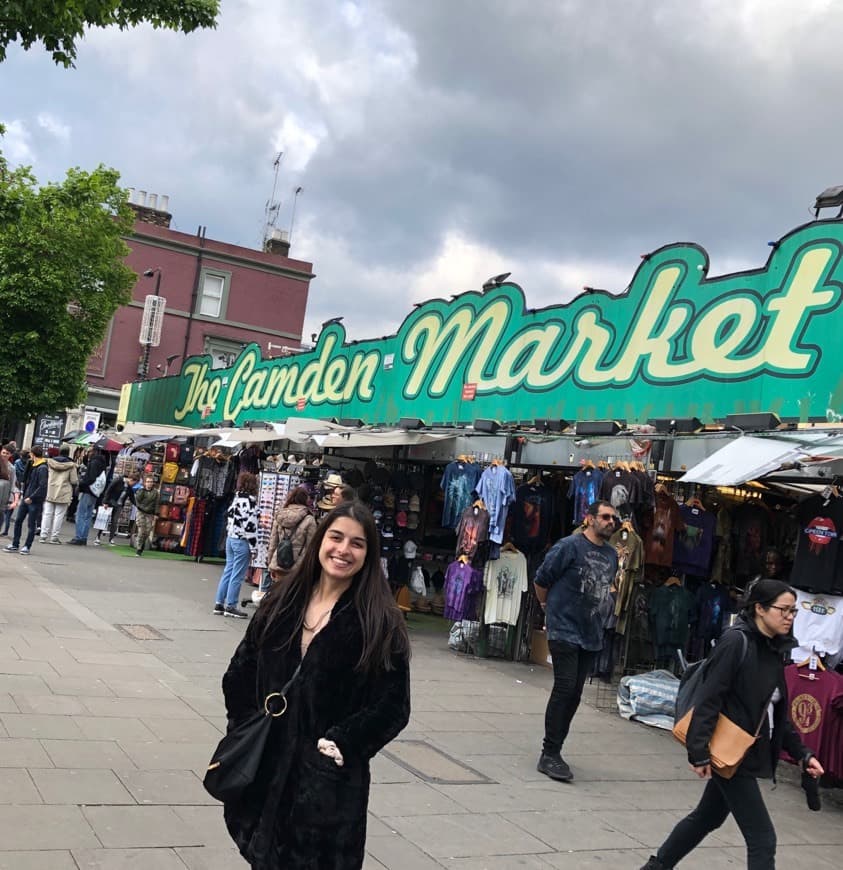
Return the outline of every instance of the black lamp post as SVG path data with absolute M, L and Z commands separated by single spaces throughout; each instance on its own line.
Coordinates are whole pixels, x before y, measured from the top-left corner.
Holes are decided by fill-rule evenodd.
M 151 336 L 147 335 L 144 344 L 144 348 L 141 365 L 140 376 L 141 380 L 148 380 L 150 350 L 151 345 L 150 340 Z M 152 269 L 148 269 L 143 272 L 144 278 L 150 278 L 156 274 L 156 281 L 154 291 L 155 297 L 160 296 L 160 288 L 162 272 L 159 266 Z

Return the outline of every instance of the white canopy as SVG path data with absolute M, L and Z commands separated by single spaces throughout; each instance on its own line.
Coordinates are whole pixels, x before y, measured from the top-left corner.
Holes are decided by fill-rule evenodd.
M 692 482 L 709 485 L 732 486 L 760 478 L 779 469 L 784 465 L 808 458 L 815 461 L 821 457 L 843 457 L 843 436 L 837 431 L 803 431 L 779 432 L 766 436 L 745 435 L 732 441 L 689 470 L 680 478 L 679 482 Z

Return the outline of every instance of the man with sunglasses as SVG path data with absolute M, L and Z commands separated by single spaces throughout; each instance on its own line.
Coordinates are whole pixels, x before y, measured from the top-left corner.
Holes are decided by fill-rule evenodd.
M 574 775 L 560 754 L 580 701 L 586 677 L 591 671 L 594 659 L 602 648 L 604 616 L 618 568 L 618 555 L 609 542 L 617 527 L 618 515 L 608 501 L 596 501 L 587 508 L 585 532 L 560 539 L 550 550 L 534 579 L 535 594 L 545 612 L 548 643 L 553 665 L 554 681 L 545 715 L 545 737 L 536 770 L 557 781 L 570 782 Z

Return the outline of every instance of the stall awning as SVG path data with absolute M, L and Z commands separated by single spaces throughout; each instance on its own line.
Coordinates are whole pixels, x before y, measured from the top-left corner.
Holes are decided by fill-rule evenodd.
M 765 437 L 743 436 L 732 441 L 685 473 L 678 481 L 718 486 L 734 486 L 758 479 L 779 469 L 785 465 L 809 458 L 815 460 L 821 457 L 843 457 L 843 436 L 836 432 L 802 432 L 784 432 Z
M 346 433 L 335 433 L 325 436 L 314 436 L 314 441 L 321 447 L 348 448 L 391 447 L 416 445 L 434 442 L 456 437 L 456 434 L 444 433 L 418 432 L 400 429 L 377 431 L 363 431 Z

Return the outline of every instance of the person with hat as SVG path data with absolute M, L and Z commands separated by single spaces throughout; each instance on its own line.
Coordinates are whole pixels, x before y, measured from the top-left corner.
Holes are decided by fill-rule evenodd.
M 354 489 L 343 483 L 342 477 L 336 472 L 332 472 L 328 474 L 323 483 L 323 498 L 316 504 L 319 509 L 325 511 L 330 511 L 343 501 L 353 500 L 355 497 Z

